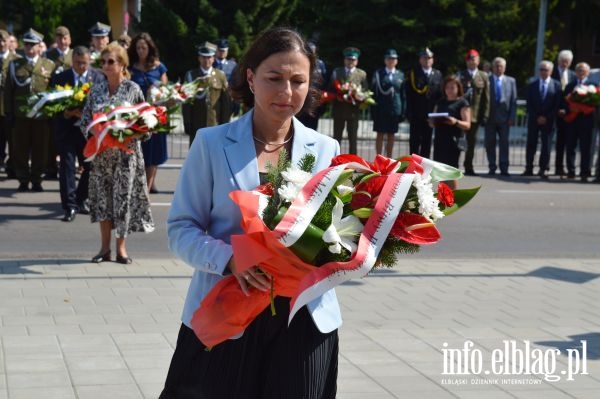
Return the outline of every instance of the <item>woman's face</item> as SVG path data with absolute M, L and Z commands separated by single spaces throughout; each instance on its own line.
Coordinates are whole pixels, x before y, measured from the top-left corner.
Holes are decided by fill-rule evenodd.
M 458 94 L 458 85 L 454 82 L 448 82 L 445 86 L 444 90 L 445 92 L 446 97 L 450 99 L 454 99 L 457 98 Z
M 136 51 L 139 59 L 141 60 L 145 60 L 148 56 L 148 52 L 149 50 L 147 42 L 144 40 L 138 40 L 136 44 Z
M 117 77 L 121 75 L 123 71 L 123 65 L 119 62 L 117 57 L 115 53 L 110 52 L 106 52 L 101 56 L 100 61 L 102 68 L 103 73 L 109 78 L 113 77 Z
M 247 69 L 247 78 L 250 88 L 254 91 L 255 107 L 255 112 L 267 117 L 282 121 L 289 119 L 300 111 L 304 103 L 309 89 L 310 63 L 308 57 L 299 51 L 287 51 L 273 54 L 267 58 L 254 71 Z

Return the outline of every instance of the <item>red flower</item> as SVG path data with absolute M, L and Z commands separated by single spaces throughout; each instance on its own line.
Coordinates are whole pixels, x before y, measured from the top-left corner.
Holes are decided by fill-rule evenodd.
M 274 192 L 274 188 L 272 184 L 270 182 L 268 183 L 259 185 L 255 190 L 256 191 L 261 193 L 270 197 L 273 196 Z
M 387 179 L 385 176 L 374 176 L 365 182 L 361 183 L 356 186 L 356 191 L 352 198 L 350 205 L 353 210 L 364 208 L 373 208 Z
M 433 222 L 421 215 L 409 212 L 401 212 L 395 222 L 390 233 L 396 237 L 410 243 L 419 245 L 436 243 L 442 237 Z
M 441 181 L 438 185 L 438 193 L 437 191 L 438 200 L 446 207 L 452 207 L 454 204 L 454 194 L 451 188 L 446 184 L 442 182 Z
M 361 157 L 353 154 L 342 154 L 333 158 L 331 162 L 330 166 L 336 166 L 342 164 L 354 162 L 364 166 L 374 172 L 379 173 L 383 175 L 389 175 L 395 172 L 399 161 L 388 158 L 378 154 L 375 159 L 374 163 L 370 163 Z

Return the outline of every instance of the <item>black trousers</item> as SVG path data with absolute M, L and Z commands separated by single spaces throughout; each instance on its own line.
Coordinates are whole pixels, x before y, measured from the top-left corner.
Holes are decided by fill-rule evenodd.
M 338 339 L 337 330 L 327 334 L 320 333 L 305 306 L 299 311 L 288 328 L 289 298 L 276 297 L 275 301 L 277 315 L 272 317 L 270 308 L 265 309 L 248 327 L 241 338 L 227 341 L 208 349 L 198 340 L 193 331 L 185 325 L 181 327 L 165 385 L 166 386 L 158 399 L 332 399 L 336 397 L 338 361 Z
M 426 118 L 414 118 L 410 120 L 409 143 L 409 148 L 410 154 L 417 154 L 430 159 L 431 148 L 432 142 L 433 128 L 429 126 L 428 122 Z
M 580 159 L 580 177 L 591 177 L 592 140 L 594 125 L 594 114 L 589 115 L 579 115 L 573 122 L 566 124 L 568 125 L 566 157 L 567 165 L 567 170 L 569 175 L 575 175 L 576 165 L 575 166 L 577 148 L 579 145 Z
M 89 162 L 84 162 L 83 151 L 86 141 L 81 132 L 74 132 L 68 132 L 66 139 L 55 141 L 55 148 L 57 148 L 60 158 L 59 182 L 61 202 L 63 210 L 68 210 L 70 209 L 79 210 L 79 205 L 88 199 L 89 176 L 91 166 Z M 83 171 L 78 184 L 76 180 L 76 160 L 83 166 Z

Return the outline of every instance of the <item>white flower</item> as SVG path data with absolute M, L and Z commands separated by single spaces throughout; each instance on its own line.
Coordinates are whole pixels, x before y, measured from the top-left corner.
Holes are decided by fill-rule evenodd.
M 158 120 L 154 112 L 145 112 L 141 114 L 141 118 L 143 119 L 145 125 L 150 129 L 154 128 L 158 123 Z
M 344 182 L 336 187 L 338 193 L 343 196 L 347 194 L 352 193 L 356 190 L 355 189 L 352 184 L 352 183 L 349 179 Z
M 596 92 L 596 87 L 593 85 L 588 85 L 587 88 L 588 93 L 595 94 Z
M 575 92 L 580 96 L 585 96 L 588 92 L 588 90 L 582 85 L 575 87 Z
M 305 185 L 313 176 L 308 172 L 306 172 L 297 167 L 292 165 L 286 170 L 281 172 L 282 177 L 288 182 L 290 182 L 296 185 L 301 187 Z
M 287 182 L 287 183 L 279 188 L 278 189 L 278 193 L 284 201 L 293 202 L 296 198 L 301 190 L 302 186 L 299 186 L 291 182 Z
M 353 254 L 357 249 L 357 241 L 360 234 L 362 232 L 363 226 L 359 219 L 351 214 L 342 219 L 343 213 L 343 202 L 338 198 L 336 198 L 336 203 L 332 212 L 332 223 L 324 233 L 322 238 L 324 242 L 331 244 L 328 249 L 332 253 L 341 253 L 341 248 L 342 246 Z
M 439 202 L 433 190 L 430 176 L 424 177 L 417 173 L 414 178 L 413 185 L 417 190 L 417 194 L 419 205 L 419 212 L 421 215 L 434 221 L 438 220 L 444 217 L 443 213 L 439 208 Z

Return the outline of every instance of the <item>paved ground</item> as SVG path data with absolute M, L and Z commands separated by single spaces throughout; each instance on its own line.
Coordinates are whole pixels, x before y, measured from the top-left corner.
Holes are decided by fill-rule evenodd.
M 341 336 L 339 399 L 440 398 L 597 398 L 600 391 L 600 315 L 597 304 L 600 291 L 600 261 L 592 255 L 597 248 L 591 248 L 581 257 L 523 257 L 495 259 L 486 256 L 430 258 L 417 255 L 404 257 L 394 270 L 376 272 L 366 278 L 343 285 L 338 290 L 344 318 Z M 19 256 L 2 256 L 17 251 L 7 246 L 8 235 L 21 234 L 18 226 L 25 226 L 34 238 L 62 233 L 66 225 L 56 220 L 56 182 L 46 183 L 47 193 L 13 194 L 15 181 L 0 181 L 1 203 L 15 215 L 0 214 L 0 399 L 52 399 L 157 398 L 164 380 L 178 330 L 179 317 L 191 270 L 168 254 L 144 257 L 134 245 L 134 264 L 127 266 L 111 263 L 96 265 L 87 262 L 87 255 L 96 249 L 96 227 L 80 217 L 74 222 L 89 239 L 85 248 L 77 251 L 64 249 L 42 255 L 19 248 Z M 544 183 L 541 189 L 529 184 L 519 203 L 524 206 L 535 190 L 577 190 L 580 201 L 595 202 L 594 186 Z M 504 202 L 502 192 L 490 188 L 472 208 L 475 215 L 492 197 Z M 553 205 L 554 213 L 569 215 L 557 198 Z M 160 194 L 159 199 L 167 204 L 170 194 Z M 570 234 L 577 235 L 578 226 L 569 226 Z M 164 179 L 158 187 L 169 188 Z M 160 174 L 162 179 L 169 174 L 163 170 Z

